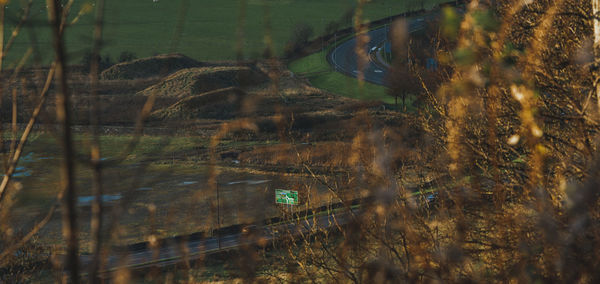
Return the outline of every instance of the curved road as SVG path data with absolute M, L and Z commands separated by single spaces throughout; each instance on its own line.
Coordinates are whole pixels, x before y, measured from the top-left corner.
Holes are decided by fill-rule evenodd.
M 386 85 L 385 79 L 388 71 L 386 62 L 379 62 L 373 58 L 377 58 L 376 54 L 384 43 L 388 40 L 388 36 L 389 24 L 384 27 L 380 28 L 368 32 L 370 40 L 366 47 L 369 54 L 369 62 L 365 69 L 363 70 L 365 81 L 380 85 Z M 357 57 L 354 51 L 356 44 L 356 37 L 353 38 L 340 44 L 329 53 L 327 57 L 328 62 L 335 68 L 335 70 L 349 76 L 354 77 L 358 77 Z M 423 17 L 415 18 L 409 20 L 409 32 L 413 32 L 425 27 L 425 21 Z M 429 14 L 427 18 L 432 17 Z

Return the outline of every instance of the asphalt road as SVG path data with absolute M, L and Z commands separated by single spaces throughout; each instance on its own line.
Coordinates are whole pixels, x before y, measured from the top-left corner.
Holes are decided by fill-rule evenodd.
M 386 86 L 386 78 L 388 71 L 386 62 L 378 62 L 376 54 L 383 43 L 388 40 L 389 25 L 384 27 L 369 31 L 368 33 L 370 40 L 366 47 L 370 55 L 368 64 L 363 71 L 365 81 L 376 84 Z M 327 60 L 337 71 L 352 77 L 357 77 L 359 73 L 357 63 L 357 57 L 355 53 L 356 37 L 355 37 L 340 44 L 329 53 Z M 424 16 L 418 18 L 414 18 L 409 21 L 409 31 L 412 32 L 424 28 L 425 24 Z
M 174 241 L 166 244 L 162 247 L 153 249 L 147 248 L 134 251 L 116 252 L 112 252 L 106 260 L 105 269 L 100 273 L 109 278 L 111 277 L 111 272 L 121 268 L 127 268 L 132 270 L 158 266 L 162 267 L 171 265 L 181 262 L 186 259 L 191 260 L 197 259 L 203 257 L 203 255 L 215 252 L 238 248 L 246 244 L 251 245 L 255 244 L 259 238 L 268 243 L 279 239 L 286 236 L 303 234 L 320 230 L 325 230 L 344 225 L 348 223 L 352 218 L 352 214 L 357 214 L 360 209 L 353 209 L 351 213 L 347 211 L 329 215 L 322 215 L 315 218 L 308 218 L 299 222 L 297 220 L 274 225 L 266 226 L 257 228 L 257 234 L 253 237 L 247 237 L 241 234 L 230 234 L 221 236 L 219 239 L 213 237 L 179 243 Z M 92 262 L 89 255 L 79 257 L 83 267 L 87 267 Z

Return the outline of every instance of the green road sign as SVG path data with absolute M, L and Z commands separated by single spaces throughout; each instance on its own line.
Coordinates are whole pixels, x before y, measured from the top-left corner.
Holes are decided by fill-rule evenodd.
M 298 205 L 298 192 L 296 191 L 279 189 L 275 189 L 275 197 L 276 203 L 281 204 L 294 205 Z

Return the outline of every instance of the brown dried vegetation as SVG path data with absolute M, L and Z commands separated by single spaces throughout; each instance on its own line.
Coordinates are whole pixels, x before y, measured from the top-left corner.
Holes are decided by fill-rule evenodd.
M 600 281 L 600 240 L 598 128 L 600 94 L 595 92 L 598 81 L 597 55 L 592 51 L 592 7 L 589 0 L 525 1 L 469 1 L 462 14 L 452 7 L 441 10 L 443 20 L 414 46 L 409 35 L 400 31 L 395 46 L 401 46 L 392 69 L 393 95 L 418 92 L 418 112 L 401 114 L 377 103 L 359 103 L 311 88 L 292 76 L 275 58 L 256 63 L 201 64 L 183 56 L 164 56 L 115 65 L 98 76 L 98 66 L 93 66 L 90 79 L 66 79 L 62 45 L 61 8 L 54 9 L 57 62 L 40 76 L 24 76 L 44 97 L 50 86 L 39 87 L 45 75 L 55 78 L 62 91 L 50 90 L 57 103 L 45 105 L 47 120 L 62 122 L 63 144 L 63 188 L 57 198 L 63 206 L 64 238 L 68 261 L 53 258 L 58 276 L 67 268 L 71 282 L 79 282 L 81 260 L 92 264 L 88 275 L 90 282 L 100 282 L 100 275 L 121 283 L 139 275 L 130 266 L 103 273 L 113 245 L 120 244 L 118 218 L 136 196 L 126 195 L 121 206 L 104 207 L 101 197 L 107 180 L 105 168 L 123 163 L 140 138 L 144 121 L 150 117 L 152 126 L 179 126 L 191 132 L 201 129 L 211 137 L 193 150 L 179 149 L 179 161 L 188 162 L 195 156 L 207 166 L 206 188 L 196 191 L 189 207 L 166 209 L 147 203 L 144 246 L 157 257 L 172 242 L 182 256 L 173 270 L 148 266 L 142 279 L 171 281 L 174 274 L 182 282 L 219 280 L 204 273 L 211 262 L 220 262 L 232 272 L 226 280 L 240 279 L 244 281 L 392 283 L 405 282 L 573 282 L 594 283 Z M 17 105 L 26 105 L 24 117 L 37 118 L 36 103 L 22 103 L 14 96 L 5 98 L 2 119 L 12 122 L 12 139 L 3 153 L 6 174 L 0 190 L 0 271 L 3 281 L 25 281 L 34 269 L 48 269 L 48 253 L 33 236 L 51 219 L 45 216 L 30 232 L 16 234 L 8 224 L 19 182 L 10 181 L 28 133 L 17 143 Z M 276 173 L 292 180 L 302 204 L 293 209 L 281 205 L 277 217 L 261 212 L 226 228 L 219 198 L 219 171 L 225 168 Z M 182 222 L 165 211 L 201 210 L 208 215 L 199 235 L 206 237 L 239 234 L 244 241 L 235 252 L 220 252 L 193 259 L 186 243 L 197 235 L 161 240 L 155 222 Z M 117 122 L 129 121 L 136 134 L 129 145 L 123 145 L 124 156 L 101 160 L 98 94 L 123 88 L 137 94 L 130 98 L 102 99 L 103 103 L 130 102 L 115 109 L 131 111 Z M 73 162 L 79 159 L 92 170 L 94 200 L 90 208 L 92 253 L 89 258 L 78 256 L 78 210 L 74 210 Z M 90 152 L 87 158 L 74 157 L 69 130 L 73 123 L 67 114 L 75 110 L 75 122 L 90 123 Z M 363 1 L 359 1 L 354 20 L 362 45 L 368 40 L 361 17 Z M 29 88 L 7 79 L 4 71 L 1 82 L 11 82 L 1 91 L 23 92 Z M 89 86 L 89 97 L 69 100 L 69 89 L 84 90 Z M 432 57 L 440 64 L 434 71 L 422 67 L 422 57 Z M 259 232 L 263 225 L 278 235 L 270 240 Z M 357 46 L 361 67 L 367 63 L 364 46 Z M 431 42 L 436 48 L 420 54 L 422 42 Z M 258 195 L 247 199 L 256 206 L 264 206 Z M 142 165 L 134 180 L 143 177 L 147 165 Z M 226 205 L 229 211 L 248 205 Z M 223 146 L 225 141 L 244 145 Z M 147 77 L 163 70 L 155 79 Z M 127 256 L 114 258 L 125 263 Z M 415 80 L 401 80 L 407 74 Z M 55 119 L 48 110 L 58 111 Z

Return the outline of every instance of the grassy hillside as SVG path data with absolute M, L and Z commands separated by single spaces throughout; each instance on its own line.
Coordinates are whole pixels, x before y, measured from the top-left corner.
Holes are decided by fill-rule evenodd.
M 123 0 L 106 2 L 105 47 L 102 54 L 109 55 L 114 59 L 123 51 L 134 52 L 139 58 L 161 53 L 180 52 L 198 60 L 230 60 L 236 58 L 235 48 L 241 4 L 242 0 L 204 0 L 182 1 Z M 290 39 L 294 27 L 301 23 L 306 23 L 314 29 L 315 35 L 321 34 L 330 21 L 340 21 L 356 4 L 357 0 L 339 0 L 333 1 L 311 0 L 246 0 L 246 16 L 243 26 L 244 53 L 246 57 L 259 57 L 265 46 L 264 40 L 266 21 L 270 18 L 270 31 L 276 53 L 281 55 L 286 42 Z M 36 46 L 42 55 L 44 62 L 49 62 L 51 53 L 49 33 L 44 1 L 34 1 L 32 16 L 36 21 L 32 29 L 26 29 L 22 31 L 8 56 L 7 64 L 14 63 L 31 46 L 32 38 L 36 38 Z M 90 48 L 95 4 L 95 0 L 76 0 L 71 13 L 71 20 L 76 18 L 80 11 L 84 11 L 67 32 L 68 46 L 72 62 L 79 62 L 85 50 Z M 404 1 L 382 0 L 373 0 L 366 6 L 365 17 L 371 20 L 381 18 L 415 8 L 430 7 L 440 0 L 408 0 Z M 9 36 L 22 11 L 20 1 L 12 0 L 7 7 L 7 24 L 5 37 Z M 183 20 L 183 29 L 176 45 L 172 44 L 177 25 L 179 20 Z M 351 23 L 347 21 L 341 26 L 347 26 Z

